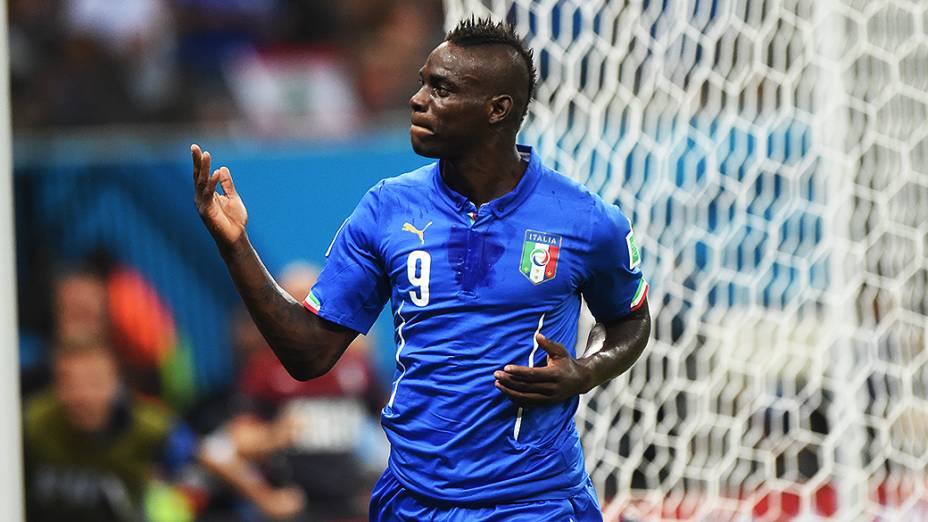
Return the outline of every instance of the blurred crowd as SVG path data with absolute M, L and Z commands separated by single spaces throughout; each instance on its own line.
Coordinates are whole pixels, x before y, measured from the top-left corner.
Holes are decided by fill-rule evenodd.
M 379 121 L 404 107 L 416 84 L 416 71 L 430 48 L 441 39 L 441 0 L 119 0 L 9 0 L 10 59 L 14 130 L 49 130 L 70 126 L 172 124 L 194 129 L 240 130 L 267 135 L 346 135 Z
M 277 360 L 245 310 L 237 309 L 229 320 L 237 374 L 228 388 L 178 407 L 165 394 L 163 362 L 171 356 L 169 346 L 164 305 L 154 288 L 132 267 L 94 261 L 78 267 L 60 269 L 52 284 L 50 297 L 51 329 L 37 343 L 42 356 L 23 368 L 24 442 L 28 520 L 33 521 L 305 521 L 364 521 L 370 489 L 386 463 L 388 447 L 376 417 L 386 397 L 368 358 L 368 339 L 359 337 L 329 374 L 306 383 L 293 380 Z M 308 293 L 318 269 L 305 263 L 292 263 L 279 275 L 280 284 L 299 301 Z
M 289 377 L 242 308 L 218 328 L 230 328 L 236 375 L 227 387 L 204 395 L 193 378 L 189 341 L 176 327 L 170 307 L 143 273 L 103 254 L 74 266 L 56 267 L 47 292 L 32 287 L 27 301 L 41 303 L 37 327 L 20 330 L 20 348 L 27 506 L 29 521 L 342 521 L 365 520 L 369 490 L 384 467 L 389 449 L 377 418 L 386 397 L 368 356 L 369 340 L 360 336 L 328 375 L 303 383 Z M 273 137 L 343 137 L 408 115 L 407 100 L 416 88 L 418 67 L 442 35 L 442 0 L 10 0 L 8 4 L 12 118 L 16 136 L 101 126 L 144 127 L 201 134 L 226 133 Z M 307 295 L 317 269 L 298 262 L 279 274 L 282 284 L 298 301 Z

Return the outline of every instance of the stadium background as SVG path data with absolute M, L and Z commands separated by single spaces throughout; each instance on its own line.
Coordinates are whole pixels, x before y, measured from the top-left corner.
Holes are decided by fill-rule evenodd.
M 925 513 L 928 458 L 928 260 L 928 7 L 918 1 L 787 0 L 597 1 L 302 1 L 127 0 L 115 11 L 103 0 L 9 0 L 20 357 L 25 398 L 48 383 L 47 360 L 55 329 L 52 293 L 61 271 L 88 265 L 109 275 L 109 304 L 124 356 L 151 379 L 142 389 L 194 424 L 206 400 L 232 394 L 239 385 L 232 327 L 239 300 L 190 201 L 188 145 L 197 141 L 231 169 L 250 212 L 249 234 L 273 274 L 297 259 L 319 264 L 333 232 L 371 183 L 424 163 L 408 149 L 406 101 L 415 88 L 415 72 L 448 23 L 468 13 L 494 13 L 516 22 L 538 52 L 541 86 L 524 135 L 550 162 L 622 206 L 637 225 L 656 323 L 650 352 L 630 374 L 587 398 L 579 417 L 591 469 L 610 518 L 724 520 L 815 518 L 917 520 Z M 390 320 L 380 317 L 367 353 L 382 383 L 391 380 L 394 351 Z M 205 494 L 189 482 L 172 483 L 189 498 Z

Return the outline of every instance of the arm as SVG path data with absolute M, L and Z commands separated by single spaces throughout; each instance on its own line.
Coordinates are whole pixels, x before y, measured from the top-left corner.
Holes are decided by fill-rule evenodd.
M 650 336 L 651 322 L 647 300 L 641 307 L 624 317 L 607 324 L 597 323 L 591 332 L 587 347 L 589 355 L 576 362 L 587 371 L 580 373 L 584 376 L 582 394 L 624 373 L 637 361 L 647 345 Z M 603 346 L 598 351 L 594 350 L 599 345 Z
M 196 144 L 191 149 L 193 159 L 194 199 L 198 213 L 216 243 L 233 281 L 256 325 L 288 372 L 297 380 L 307 380 L 323 374 L 331 368 L 358 333 L 321 318 L 311 313 L 280 287 L 268 272 L 250 242 L 246 233 L 247 211 L 242 200 L 236 191 L 228 168 L 222 167 L 209 175 L 211 157 L 209 152 L 202 152 Z M 215 191 L 220 183 L 224 194 Z
M 556 404 L 588 391 L 626 372 L 640 356 L 648 342 L 651 324 L 647 300 L 638 309 L 623 317 L 609 323 L 597 323 L 592 330 L 588 341 L 587 352 L 592 352 L 601 343 L 602 348 L 588 356 L 578 359 L 573 358 L 565 347 L 538 334 L 535 341 L 548 353 L 547 366 L 532 368 L 514 365 L 509 365 L 495 372 L 496 387 L 514 401 L 523 406 L 540 406 Z
M 305 498 L 301 490 L 291 487 L 276 488 L 265 479 L 251 462 L 242 456 L 229 435 L 225 430 L 208 435 L 199 448 L 197 457 L 201 465 L 233 488 L 242 495 L 256 504 L 264 515 L 276 520 L 292 517 L 301 511 L 305 505 Z

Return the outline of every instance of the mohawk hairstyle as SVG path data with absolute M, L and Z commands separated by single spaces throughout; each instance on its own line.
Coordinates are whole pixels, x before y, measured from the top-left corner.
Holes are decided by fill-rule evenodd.
M 498 44 L 507 46 L 517 51 L 524 63 L 528 74 L 527 94 L 520 121 L 525 119 L 530 102 L 534 97 L 537 78 L 537 73 L 534 63 L 533 50 L 526 46 L 512 24 L 501 22 L 494 22 L 489 18 L 478 18 L 472 16 L 459 22 L 456 27 L 447 33 L 445 41 L 464 47 Z

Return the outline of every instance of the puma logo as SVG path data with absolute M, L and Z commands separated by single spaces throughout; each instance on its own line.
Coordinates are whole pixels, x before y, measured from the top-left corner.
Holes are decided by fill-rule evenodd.
M 408 222 L 404 223 L 402 230 L 410 232 L 418 236 L 421 244 L 424 244 L 424 234 L 426 230 L 433 222 L 429 221 L 422 230 L 416 229 L 413 225 Z

